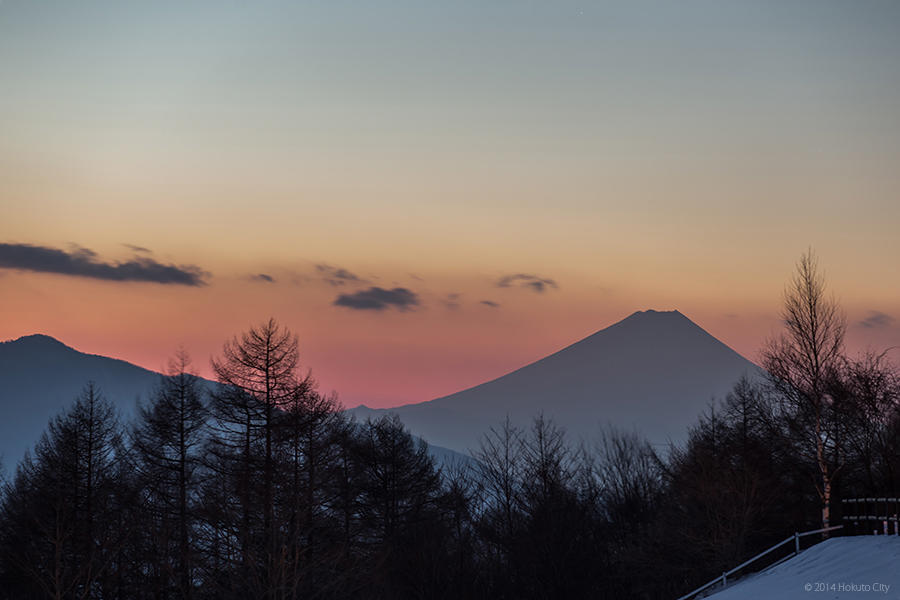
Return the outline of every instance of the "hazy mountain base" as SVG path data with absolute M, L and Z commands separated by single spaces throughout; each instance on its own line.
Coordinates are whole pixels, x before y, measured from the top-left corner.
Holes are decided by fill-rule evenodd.
M 659 312 L 651 310 L 637 313 L 557 352 L 494 380 L 432 401 L 378 410 L 361 405 L 349 411 L 359 418 L 377 417 L 386 412 L 396 413 L 410 430 L 430 442 L 465 454 L 477 449 L 483 434 L 509 417 L 517 427 L 527 428 L 535 415 L 542 414 L 564 429 L 572 442 L 595 440 L 601 427 L 611 424 L 623 429 L 635 429 L 657 446 L 683 441 L 689 428 L 714 398 L 722 399 L 742 375 L 754 379 L 762 374 L 758 367 L 715 338 L 677 311 Z
M 358 419 L 377 418 L 389 411 L 397 414 L 412 432 L 429 442 L 439 463 L 463 460 L 478 448 L 483 434 L 509 417 L 514 425 L 526 429 L 535 415 L 542 413 L 566 430 L 571 442 L 595 440 L 600 427 L 611 424 L 624 429 L 634 428 L 657 446 L 683 441 L 688 428 L 715 398 L 722 398 L 742 375 L 756 376 L 760 369 L 678 312 L 637 311 L 626 319 L 542 359 L 484 384 L 435 400 L 388 409 L 354 408 L 347 411 Z M 0 422 L 0 456 L 7 471 L 11 471 L 27 449 L 34 445 L 50 418 L 69 405 L 89 380 L 94 382 L 126 421 L 134 416 L 138 400 L 147 398 L 159 379 L 159 374 L 118 359 L 82 353 L 46 335 L 33 335 L 0 344 L 0 408 L 4 417 Z
M 0 414 L 0 471 L 11 475 L 24 454 L 34 446 L 47 426 L 49 420 L 70 406 L 89 381 L 93 381 L 102 394 L 112 402 L 122 421 L 131 421 L 136 415 L 139 402 L 145 402 L 159 383 L 161 374 L 118 359 L 83 353 L 47 335 L 36 334 L 0 343 Z M 449 449 L 429 444 L 429 450 L 441 467 L 471 461 L 468 456 Z M 199 378 L 205 390 L 219 384 Z M 378 415 L 356 414 L 358 421 Z
M 88 381 L 93 381 L 115 405 L 117 410 L 126 418 L 133 416 L 139 399 L 146 399 L 159 380 L 159 374 L 124 361 L 80 352 L 46 335 L 31 335 L 12 341 L 0 343 L 0 392 L 0 451 L 5 469 L 10 472 L 28 449 L 33 447 L 52 418 L 70 405 L 81 392 Z

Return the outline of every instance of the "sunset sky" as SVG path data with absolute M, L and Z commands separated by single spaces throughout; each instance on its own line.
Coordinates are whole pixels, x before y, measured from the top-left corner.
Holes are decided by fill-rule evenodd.
M 506 373 L 643 309 L 678 310 L 752 360 L 777 326 L 782 291 L 801 253 L 812 246 L 847 314 L 850 348 L 900 346 L 900 6 L 893 0 L 758 2 L 468 2 L 122 2 L 3 0 L 0 4 L 0 340 L 44 332 L 76 348 L 159 369 L 181 343 L 193 356 L 201 375 L 225 339 L 273 315 L 299 335 L 303 363 L 347 405 L 388 406 L 431 399 Z

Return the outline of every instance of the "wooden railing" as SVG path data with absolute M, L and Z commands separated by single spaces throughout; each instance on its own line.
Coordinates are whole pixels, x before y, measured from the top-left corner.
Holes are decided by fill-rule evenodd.
M 842 529 L 844 525 L 839 525 L 805 532 L 798 532 L 758 554 L 730 570 L 725 572 L 720 576 L 684 595 L 676 600 L 687 600 L 694 597 L 698 594 L 711 588 L 720 583 L 725 587 L 730 577 L 745 567 L 778 549 L 793 541 L 794 543 L 794 551 L 790 556 L 794 556 L 800 553 L 800 538 L 811 535 Z

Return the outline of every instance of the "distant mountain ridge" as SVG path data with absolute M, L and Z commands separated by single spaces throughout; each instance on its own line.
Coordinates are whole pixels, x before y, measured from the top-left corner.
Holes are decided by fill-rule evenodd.
M 123 420 L 129 420 L 135 416 L 139 400 L 146 401 L 160 380 L 161 374 L 118 359 L 81 352 L 47 335 L 35 334 L 0 343 L 0 464 L 7 475 L 12 474 L 25 452 L 33 447 L 46 428 L 49 420 L 70 406 L 89 381 L 93 381 L 104 395 L 113 403 Z M 440 466 L 466 459 L 452 450 L 429 445 L 429 450 Z M 206 385 L 213 386 L 218 384 L 202 379 Z
M 628 429 L 634 428 L 657 444 L 680 440 L 713 398 L 723 398 L 740 376 L 762 373 L 759 368 L 702 329 L 678 311 L 660 312 L 650 310 L 636 313 L 542 359 L 483 384 L 426 402 L 387 409 L 372 409 L 362 406 L 347 411 L 361 420 L 395 411 L 411 432 L 425 439 L 440 463 L 450 462 L 477 448 L 482 435 L 508 417 L 518 426 L 527 427 L 535 416 L 542 413 L 567 430 L 573 439 L 594 439 L 602 425 L 609 423 Z M 89 379 L 95 382 L 125 418 L 133 417 L 138 399 L 146 400 L 159 380 L 160 374 L 118 359 L 82 353 L 49 336 L 38 334 L 0 343 L 0 457 L 7 473 L 11 473 L 26 450 L 34 446 L 50 419 L 71 404 Z
M 159 374 L 122 360 L 80 352 L 47 335 L 35 334 L 0 343 L 0 452 L 4 468 L 11 473 L 26 450 L 33 447 L 46 427 L 49 420 L 73 402 L 88 381 L 94 381 L 105 396 L 113 400 L 118 410 L 126 416 L 132 415 L 139 398 L 145 399 L 159 380 Z
M 684 440 L 689 428 L 713 398 L 723 398 L 741 376 L 757 377 L 760 369 L 679 312 L 640 311 L 557 352 L 498 378 L 460 392 L 418 404 L 409 404 L 390 409 L 372 409 L 361 405 L 352 411 L 360 417 L 375 416 L 386 411 L 395 412 L 410 429 L 430 442 L 461 452 L 477 448 L 480 440 L 490 427 L 500 425 L 507 416 L 519 427 L 527 427 L 538 413 L 551 418 L 574 438 L 588 441 L 596 437 L 601 427 L 609 423 L 625 429 L 636 429 L 656 444 Z

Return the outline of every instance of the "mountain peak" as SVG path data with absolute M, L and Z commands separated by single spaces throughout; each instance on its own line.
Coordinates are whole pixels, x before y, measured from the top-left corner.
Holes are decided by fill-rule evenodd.
M 5 469 L 10 469 L 39 438 L 49 419 L 70 405 L 81 393 L 88 380 L 95 382 L 103 395 L 115 405 L 119 413 L 127 418 L 136 413 L 136 399 L 147 396 L 159 382 L 159 374 L 121 360 L 81 352 L 46 334 L 33 334 L 0 343 L 0 411 L 0 455 Z
M 663 311 L 651 309 L 636 311 L 623 319 L 597 332 L 585 339 L 589 340 L 600 334 L 604 336 L 614 335 L 627 336 L 633 342 L 637 338 L 665 336 L 686 336 L 701 333 L 708 335 L 702 328 L 678 310 L 669 310 Z
M 636 318 L 634 319 L 645 318 L 655 318 L 674 317 L 687 318 L 679 310 L 670 310 L 664 311 L 651 309 L 641 311 L 637 311 L 628 316 L 625 320 Z
M 741 376 L 755 374 L 759 369 L 677 310 L 661 311 L 651 309 L 633 313 L 624 319 L 547 356 L 497 378 L 453 394 L 422 403 L 393 408 L 407 426 L 430 443 L 457 450 L 478 447 L 480 434 L 508 417 L 517 427 L 526 428 L 536 415 L 543 414 L 568 432 L 574 440 L 593 440 L 604 425 L 610 423 L 626 429 L 636 428 L 655 444 L 682 439 L 712 398 L 723 398 Z
M 2 342 L 4 344 L 15 344 L 20 346 L 41 347 L 61 347 L 68 348 L 70 347 L 53 337 L 45 334 L 34 334 L 26 335 L 15 339 Z

